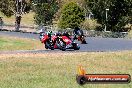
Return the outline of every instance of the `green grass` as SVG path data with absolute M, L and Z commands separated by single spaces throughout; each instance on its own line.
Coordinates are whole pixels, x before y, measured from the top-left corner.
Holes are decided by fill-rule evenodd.
M 98 74 L 96 73 L 105 74 L 128 74 L 132 75 L 132 63 L 131 65 L 132 59 L 132 51 L 127 51 L 125 52 L 109 52 L 103 53 L 99 52 L 95 53 L 86 53 L 88 52 L 80 53 L 57 53 L 37 54 L 19 54 L 13 55 L 15 54 L 5 55 L 7 54 L 0 55 L 0 88 L 132 88 L 132 83 L 126 84 L 87 84 L 83 86 L 81 86 L 76 83 L 76 79 L 77 69 L 78 65 L 82 65 L 84 67 L 88 74 Z
M 5 50 L 31 50 L 38 49 L 42 49 L 43 45 L 39 42 L 41 41 L 30 39 L 25 39 L 14 37 L 7 37 L 9 36 L 6 37 L 0 36 L 0 50 L 4 51 Z

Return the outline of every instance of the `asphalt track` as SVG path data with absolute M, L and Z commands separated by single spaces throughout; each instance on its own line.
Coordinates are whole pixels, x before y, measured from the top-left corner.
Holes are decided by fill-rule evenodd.
M 104 52 L 119 51 L 128 50 L 132 50 L 132 40 L 128 39 L 118 38 L 99 38 L 91 37 L 87 37 L 86 40 L 88 44 L 81 44 L 78 42 L 80 46 L 80 50 L 78 51 L 70 50 L 65 51 L 67 52 Z M 26 33 L 14 32 L 6 32 L 2 31 L 1 30 L 0 35 L 8 36 L 6 35 L 11 36 L 12 36 L 24 38 L 37 39 L 39 39 L 39 34 Z M 46 53 L 58 51 L 56 52 L 61 52 L 63 51 L 57 50 L 52 50 L 54 51 L 50 50 L 29 50 L 31 51 L 27 50 L 25 51 L 18 51 L 16 52 L 31 53 Z

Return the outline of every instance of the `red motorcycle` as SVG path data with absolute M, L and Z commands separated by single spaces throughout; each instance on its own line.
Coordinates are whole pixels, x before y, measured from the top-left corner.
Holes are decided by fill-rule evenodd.
M 41 37 L 40 41 L 41 39 L 41 42 L 45 44 L 45 48 L 48 49 L 54 50 L 55 49 L 59 49 L 63 51 L 67 50 L 65 49 L 70 49 L 79 50 L 80 49 L 79 45 L 71 40 L 73 38 L 68 38 L 67 36 L 61 35 L 57 36 L 59 35 L 55 35 L 45 34 Z
M 67 50 L 65 49 L 70 49 L 79 50 L 80 49 L 79 45 L 71 40 L 71 39 L 66 36 L 58 36 L 56 40 L 56 46 L 63 51 Z
M 52 34 L 44 34 L 41 39 L 41 43 L 44 43 L 45 44 L 45 48 L 48 49 L 54 50 L 54 40 L 52 36 L 50 35 Z

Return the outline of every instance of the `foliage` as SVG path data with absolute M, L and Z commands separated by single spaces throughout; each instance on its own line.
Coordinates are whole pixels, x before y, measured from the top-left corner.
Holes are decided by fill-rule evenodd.
M 55 15 L 55 19 L 53 20 L 58 21 L 61 15 L 61 12 L 63 5 L 67 4 L 71 2 L 76 2 L 78 6 L 79 6 L 84 9 L 85 12 L 85 8 L 86 4 L 85 0 L 57 0 L 58 2 L 59 9 L 58 10 Z
M 6 15 L 8 17 L 12 16 L 14 13 L 15 7 L 14 9 L 15 5 L 15 1 L 13 0 L 1 0 L 0 3 L 0 11 Z
M 43 3 L 39 3 L 36 5 L 34 11 L 35 9 L 35 20 L 36 24 L 41 25 L 42 24 L 47 25 L 52 23 L 52 18 L 53 20 L 54 15 L 58 9 L 57 3 L 56 0 L 53 0 L 49 3 L 45 2 Z
M 78 6 L 75 2 L 71 2 L 67 4 L 66 4 L 62 7 L 61 16 L 59 20 L 59 24 L 58 24 L 60 28 L 74 28 L 80 25 L 80 23 L 84 21 L 85 17 L 84 18 L 84 13 L 83 9 Z
M 87 4 L 90 8 L 93 13 L 95 18 L 99 20 L 97 21 L 103 25 L 107 24 L 108 28 L 112 31 L 122 31 L 122 27 L 126 25 L 126 24 L 130 22 L 130 19 L 129 19 L 132 12 L 132 0 L 95 0 L 97 1 L 93 0 L 86 0 Z M 106 9 L 109 9 L 109 11 L 107 11 L 108 13 L 108 18 L 106 19 Z
M 12 15 L 16 14 L 17 10 L 16 4 L 15 0 L 1 0 L 0 3 L 0 11 L 6 15 L 8 17 L 12 16 Z M 22 0 L 22 2 L 25 6 L 23 8 L 23 12 L 28 12 L 32 9 L 30 7 L 31 5 L 29 1 L 28 2 L 24 0 Z M 19 2 L 18 9 L 19 7 L 19 12 L 21 8 L 20 3 Z
M 88 30 L 96 30 L 97 27 L 102 26 L 96 22 L 98 21 L 94 19 L 86 19 L 82 24 L 82 28 Z

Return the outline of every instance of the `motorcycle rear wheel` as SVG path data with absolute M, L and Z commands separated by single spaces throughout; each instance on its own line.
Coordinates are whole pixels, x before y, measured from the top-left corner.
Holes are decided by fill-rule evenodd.
M 87 44 L 86 40 L 85 39 L 83 35 L 81 38 L 81 43 L 83 44 Z

